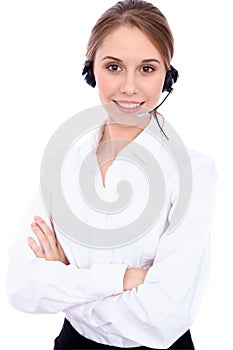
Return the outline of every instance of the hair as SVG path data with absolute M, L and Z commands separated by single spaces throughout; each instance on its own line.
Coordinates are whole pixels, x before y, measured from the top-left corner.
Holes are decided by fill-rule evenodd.
M 97 21 L 92 30 L 87 47 L 87 51 L 86 55 L 87 59 L 93 61 L 95 57 L 96 52 L 103 42 L 106 36 L 111 33 L 119 27 L 123 25 L 128 25 L 137 27 L 143 32 L 159 51 L 163 58 L 166 69 L 169 70 L 170 66 L 170 62 L 174 53 L 174 39 L 170 28 L 166 18 L 157 7 L 150 3 L 142 0 L 124 0 L 118 2 L 103 13 L 101 17 Z

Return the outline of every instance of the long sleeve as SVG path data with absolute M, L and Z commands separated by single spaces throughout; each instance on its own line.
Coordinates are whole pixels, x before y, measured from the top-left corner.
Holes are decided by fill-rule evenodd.
M 127 266 L 124 264 L 94 264 L 88 268 L 80 268 L 74 263 L 72 255 L 69 250 L 67 241 L 60 235 L 59 240 L 71 264 L 67 266 L 61 262 L 55 261 L 47 261 L 42 258 L 37 258 L 27 244 L 27 239 L 28 235 L 32 235 L 36 238 L 31 229 L 30 225 L 35 215 L 39 215 L 50 225 L 49 217 L 43 205 L 39 189 L 35 194 L 26 214 L 19 231 L 12 243 L 9 252 L 9 261 L 6 282 L 7 291 L 11 305 L 19 310 L 30 313 L 56 313 L 72 306 L 77 305 L 103 297 L 123 292 L 123 277 Z
M 69 310 L 68 315 L 75 325 L 74 319 L 80 320 L 88 326 L 96 329 L 101 328 L 101 332 L 108 334 L 109 339 L 114 339 L 114 346 L 124 346 L 124 341 L 132 346 L 136 344 L 154 348 L 167 348 L 191 326 L 198 310 L 207 286 L 209 270 L 210 235 L 217 181 L 217 175 L 214 162 L 211 157 L 199 156 L 192 160 L 193 176 L 193 185 L 191 201 L 185 216 L 180 225 L 170 234 L 164 233 L 161 238 L 159 246 L 153 264 L 149 269 L 143 284 L 132 290 L 117 295 L 104 298 Z M 174 197 L 173 205 L 170 214 L 174 208 L 176 200 Z

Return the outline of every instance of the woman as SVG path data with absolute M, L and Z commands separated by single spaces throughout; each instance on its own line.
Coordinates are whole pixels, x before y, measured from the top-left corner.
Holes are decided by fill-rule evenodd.
M 103 249 L 96 243 L 86 244 L 70 238 L 66 231 L 64 235 L 54 220 L 53 206 L 47 212 L 39 191 L 36 195 L 20 232 L 12 246 L 7 286 L 11 304 L 20 310 L 31 313 L 48 313 L 65 312 L 65 321 L 60 334 L 55 340 L 55 349 L 149 348 L 158 349 L 195 349 L 189 329 L 194 320 L 204 293 L 208 271 L 209 237 L 216 180 L 214 162 L 210 157 L 188 150 L 188 159 L 179 167 L 188 170 L 191 163 L 192 175 L 191 192 L 188 171 L 183 184 L 171 156 L 170 143 L 173 135 L 166 132 L 158 118 L 157 110 L 162 92 L 170 93 L 178 72 L 170 65 L 173 54 L 173 37 L 166 19 L 162 13 L 151 4 L 140 0 L 126 0 L 119 2 L 104 13 L 93 28 L 88 45 L 86 62 L 83 73 L 88 83 L 93 87 L 97 86 L 100 99 L 108 114 L 104 124 L 71 150 L 65 162 L 62 180 L 65 194 L 72 199 L 80 215 L 92 228 L 105 230 L 107 241 L 111 228 L 115 229 L 116 242 L 109 241 Z M 126 215 L 109 210 L 94 213 L 86 209 L 84 201 L 73 194 L 71 178 L 76 165 L 85 163 L 87 158 L 86 145 L 93 150 L 100 172 L 96 182 L 96 191 L 107 201 L 114 202 L 113 193 L 121 179 L 126 180 L 132 185 L 134 192 L 131 206 L 125 207 Z M 151 193 L 154 206 L 150 206 L 144 219 L 138 221 L 132 236 L 126 231 L 125 241 L 120 243 L 121 228 L 141 215 Z M 168 232 L 176 207 L 183 209 L 183 217 L 178 220 L 172 232 Z M 133 167 L 135 160 L 143 172 L 154 175 L 149 178 L 149 192 L 144 177 Z M 154 181 L 158 186 L 159 169 L 164 173 L 161 187 L 152 188 Z M 31 227 L 36 237 L 29 237 L 26 244 L 30 220 L 34 217 Z M 162 209 L 154 212 L 160 196 L 164 195 Z M 148 226 L 147 218 L 155 220 L 149 229 L 138 225 L 142 222 Z M 153 136 L 153 130 L 160 130 L 161 138 Z M 151 159 L 148 153 L 152 154 L 155 160 Z M 92 169 L 85 172 L 87 177 Z M 179 207 L 180 197 L 183 204 Z

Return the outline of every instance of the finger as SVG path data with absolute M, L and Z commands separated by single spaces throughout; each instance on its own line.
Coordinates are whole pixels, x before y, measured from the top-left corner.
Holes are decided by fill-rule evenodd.
M 56 238 L 53 231 L 52 231 L 46 223 L 41 217 L 37 216 L 35 216 L 34 219 L 35 219 L 35 223 L 39 226 L 41 230 L 47 238 L 48 239 L 50 244 L 52 248 L 55 248 L 56 246 Z
M 50 243 L 47 237 L 43 232 L 39 226 L 35 223 L 32 223 L 31 226 L 32 229 L 39 241 L 41 246 L 45 253 L 45 254 L 49 252 L 50 252 L 51 248 Z
M 56 240 L 56 244 L 58 244 L 59 243 L 56 232 L 54 224 L 52 215 L 51 214 L 49 218 L 53 234 Z
M 64 250 L 58 239 L 57 240 L 57 246 L 58 252 L 61 254 L 59 255 L 64 255 L 65 256 Z
M 66 256 L 62 246 L 60 243 L 60 242 L 57 237 L 54 224 L 52 215 L 51 214 L 49 218 L 50 220 L 51 225 L 55 238 L 56 238 L 57 250 L 58 248 L 59 255 L 64 257 L 64 260 L 61 261 L 67 265 L 71 264 L 70 263 Z
M 44 256 L 44 254 L 41 248 L 41 247 L 38 246 L 38 245 L 32 237 L 28 237 L 28 244 L 29 246 L 37 257 L 39 258 L 43 258 Z

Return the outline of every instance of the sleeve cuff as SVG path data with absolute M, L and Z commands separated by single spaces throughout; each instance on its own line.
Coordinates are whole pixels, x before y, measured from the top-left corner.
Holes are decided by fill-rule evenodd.
M 97 296 L 102 297 L 119 294 L 124 291 L 123 286 L 123 280 L 125 272 L 127 268 L 127 264 L 94 264 L 91 268 L 91 272 L 90 287 L 93 292 L 93 294 Z

